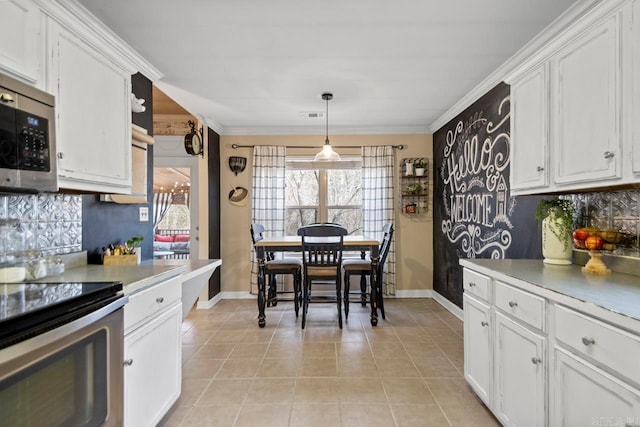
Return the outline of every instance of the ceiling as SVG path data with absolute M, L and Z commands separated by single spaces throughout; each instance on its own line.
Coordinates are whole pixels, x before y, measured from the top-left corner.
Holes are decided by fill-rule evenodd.
M 154 167 L 154 175 L 153 179 L 154 193 L 169 192 L 175 192 L 190 191 L 190 168 Z
M 572 4 L 574 0 L 330 0 L 319 2 L 288 0 L 181 0 L 79 0 L 86 7 L 159 70 L 164 76 L 156 85 L 191 113 L 222 134 L 324 134 L 325 120 L 301 117 L 302 112 L 323 112 L 326 106 L 320 95 L 327 90 L 335 95 L 329 103 L 329 133 L 403 133 L 428 132 L 434 122 Z

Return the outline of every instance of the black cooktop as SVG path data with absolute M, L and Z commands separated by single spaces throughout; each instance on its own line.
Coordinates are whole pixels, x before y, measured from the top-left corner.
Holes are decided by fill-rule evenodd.
M 30 283 L 0 284 L 0 348 L 6 347 L 62 325 L 98 309 L 123 296 L 122 291 L 123 287 L 122 282 L 65 282 L 63 283 Z

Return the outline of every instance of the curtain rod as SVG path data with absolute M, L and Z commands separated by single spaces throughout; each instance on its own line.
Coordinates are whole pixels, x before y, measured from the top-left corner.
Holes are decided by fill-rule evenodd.
M 318 146 L 289 146 L 289 145 L 284 148 L 307 149 L 318 149 Z M 244 145 L 232 144 L 232 149 L 243 148 L 253 148 L 257 145 Z M 362 146 L 335 146 L 333 147 L 338 149 L 343 148 L 352 149 L 355 148 L 362 148 Z M 392 145 L 392 148 L 402 150 L 407 147 L 404 145 Z

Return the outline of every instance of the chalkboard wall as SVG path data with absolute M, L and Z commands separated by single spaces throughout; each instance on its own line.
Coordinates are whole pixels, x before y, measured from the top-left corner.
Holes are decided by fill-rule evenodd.
M 511 197 L 509 186 L 509 178 L 512 141 L 510 134 L 510 87 L 502 82 L 434 134 L 434 290 L 458 306 L 462 308 L 462 268 L 458 265 L 459 258 L 541 258 L 541 244 L 540 233 L 534 217 L 536 206 L 541 197 L 533 196 Z

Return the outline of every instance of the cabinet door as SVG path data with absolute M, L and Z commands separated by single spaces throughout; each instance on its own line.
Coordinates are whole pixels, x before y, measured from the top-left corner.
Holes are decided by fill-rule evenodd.
M 155 426 L 170 408 L 180 395 L 181 387 L 181 304 L 177 303 L 173 307 L 126 336 L 124 342 L 124 357 L 125 361 L 124 378 L 124 409 L 125 427 L 134 427 Z
M 511 186 L 512 190 L 524 190 L 544 187 L 548 185 L 548 129 L 549 99 L 548 64 L 545 63 L 532 71 L 511 86 L 511 127 L 512 139 Z
M 2 22 L 0 26 L 0 69 L 24 80 L 29 83 L 34 84 L 38 83 L 41 63 L 41 31 L 43 16 L 37 6 L 29 0 L 6 0 L 0 2 L 0 15 Z
M 496 313 L 495 374 L 496 398 L 494 413 L 505 426 L 540 426 L 545 425 L 545 357 L 544 346 L 545 338 L 529 330 L 500 313 Z
M 554 113 L 551 117 L 552 139 L 555 166 L 554 181 L 558 184 L 571 184 L 620 177 L 621 143 L 621 73 L 619 49 L 620 43 L 618 15 L 613 15 L 601 23 L 593 27 L 559 51 L 553 60 L 554 78 L 551 89 L 555 95 L 554 102 Z
M 554 361 L 555 372 L 552 376 L 553 386 L 551 425 L 564 426 L 610 425 L 636 425 L 640 419 L 640 391 L 624 383 L 580 358 L 556 346 L 554 350 Z
M 131 124 L 130 95 L 131 89 L 130 76 L 102 53 L 65 29 L 59 27 L 54 33 L 55 40 L 54 45 L 53 71 L 57 107 L 58 145 L 58 171 L 61 188 L 100 192 L 131 193 Z
M 631 47 L 632 71 L 631 75 L 632 79 L 632 114 L 630 120 L 632 128 L 632 136 L 631 140 L 632 146 L 632 171 L 636 174 L 640 174 L 640 0 L 634 0 L 632 4 L 632 28 Z
M 464 293 L 463 297 L 464 307 L 464 372 L 465 378 L 474 390 L 487 406 L 491 407 L 491 378 L 492 373 L 491 364 L 491 330 L 489 306 L 486 304 Z

